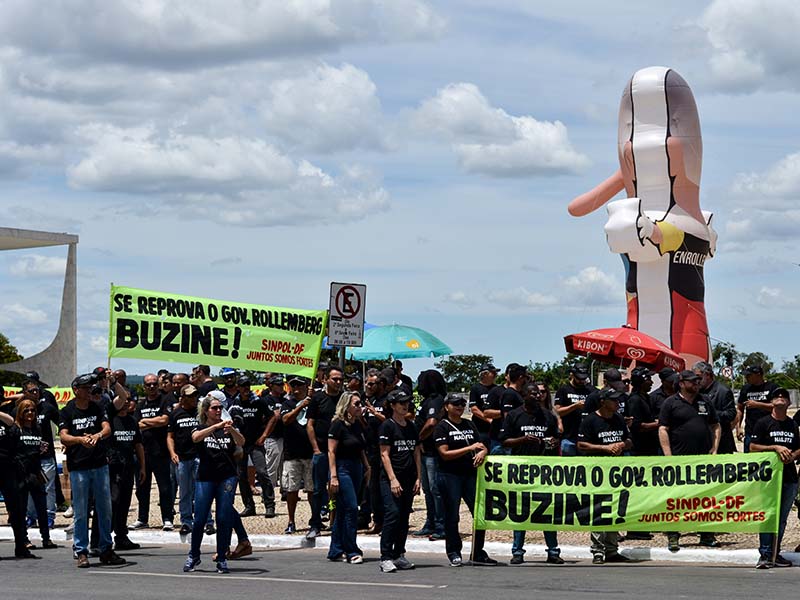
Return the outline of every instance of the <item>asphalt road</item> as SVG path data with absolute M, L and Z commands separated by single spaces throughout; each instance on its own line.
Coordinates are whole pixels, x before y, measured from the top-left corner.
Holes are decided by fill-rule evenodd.
M 444 556 L 425 554 L 409 556 L 417 565 L 417 570 L 401 573 L 381 574 L 376 557 L 368 557 L 361 566 L 327 562 L 319 549 L 258 551 L 243 560 L 229 562 L 231 574 L 217 575 L 209 554 L 204 554 L 202 563 L 196 572 L 184 574 L 181 569 L 187 550 L 185 546 L 146 547 L 123 555 L 131 562 L 123 567 L 94 567 L 84 570 L 76 570 L 69 547 L 36 552 L 42 560 L 14 560 L 12 543 L 0 541 L 0 590 L 7 599 L 46 597 L 50 599 L 95 598 L 122 598 L 183 600 L 209 596 L 235 598 L 267 594 L 286 599 L 311 597 L 338 600 L 379 597 L 383 600 L 428 597 L 457 600 L 527 598 L 544 595 L 547 599 L 612 598 L 625 595 L 642 600 L 661 600 L 685 597 L 698 598 L 752 599 L 762 596 L 768 588 L 770 597 L 795 597 L 797 586 L 798 567 L 758 571 L 751 567 L 721 566 L 646 562 L 635 564 L 594 566 L 588 561 L 574 561 L 562 566 L 548 566 L 539 560 L 518 566 L 450 568 Z

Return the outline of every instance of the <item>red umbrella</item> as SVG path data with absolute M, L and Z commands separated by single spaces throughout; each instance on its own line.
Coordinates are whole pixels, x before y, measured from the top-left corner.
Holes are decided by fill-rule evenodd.
M 658 340 L 633 328 L 623 327 L 599 329 L 569 335 L 564 338 L 566 348 L 568 352 L 581 355 L 591 355 L 595 357 L 604 358 L 609 362 L 621 362 L 624 366 L 635 360 L 637 364 L 645 365 L 657 369 L 669 367 L 678 371 L 685 369 L 685 360 L 673 350 Z

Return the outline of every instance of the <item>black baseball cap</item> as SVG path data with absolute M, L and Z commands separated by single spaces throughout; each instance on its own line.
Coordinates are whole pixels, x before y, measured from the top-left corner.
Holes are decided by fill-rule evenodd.
M 482 365 L 481 364 L 479 372 L 481 373 L 486 372 L 492 372 L 496 373 L 500 371 L 491 363 L 486 363 Z
M 96 376 L 92 373 L 87 373 L 76 376 L 71 383 L 71 387 L 75 388 L 82 387 L 87 387 L 96 383 Z
M 679 375 L 679 381 L 699 381 L 701 377 L 692 371 L 688 370 L 683 370 Z
M 247 375 L 243 375 L 238 378 L 236 384 L 242 386 L 249 386 L 253 383 L 252 382 L 251 378 Z
M 590 375 L 588 370 L 585 366 L 581 365 L 575 365 L 570 368 L 570 373 L 577 379 L 581 380 L 585 380 L 589 379 Z
M 289 378 L 288 382 L 290 386 L 294 386 L 309 385 L 310 381 L 309 379 L 298 375 L 294 375 Z
M 777 397 L 782 397 L 787 399 L 791 399 L 789 391 L 785 388 L 779 387 L 774 390 L 770 393 L 769 398 L 771 400 Z
M 270 386 L 271 385 L 284 385 L 285 381 L 285 379 L 283 375 L 279 374 L 271 376 L 268 382 Z
M 466 406 L 467 400 L 461 396 L 454 394 L 448 394 L 444 401 L 445 404 L 462 405 Z
M 394 390 L 388 394 L 386 399 L 388 403 L 392 404 L 399 403 L 410 402 L 412 398 L 411 396 L 402 390 L 398 389 Z
M 601 391 L 599 398 L 601 400 L 607 400 L 620 401 L 625 395 L 623 392 L 609 388 Z
M 658 371 L 659 378 L 663 381 L 676 374 L 675 370 L 669 367 L 664 367 Z
M 651 377 L 653 373 L 649 368 L 645 367 L 636 367 L 631 373 L 631 383 L 640 383 Z
M 347 374 L 346 377 L 347 380 L 351 380 L 355 379 L 359 381 L 363 380 L 362 379 L 362 375 L 358 372 L 357 371 L 350 374 Z
M 610 368 L 605 371 L 603 377 L 605 382 L 622 382 L 622 376 L 619 370 L 615 368 Z

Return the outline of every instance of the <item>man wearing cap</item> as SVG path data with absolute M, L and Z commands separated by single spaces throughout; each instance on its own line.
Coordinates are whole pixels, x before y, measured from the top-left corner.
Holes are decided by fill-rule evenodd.
M 309 391 L 309 380 L 300 376 L 291 376 L 289 379 L 290 393 L 283 402 L 281 409 L 281 418 L 284 429 L 284 457 L 281 487 L 286 494 L 289 521 L 284 533 L 291 534 L 296 532 L 295 516 L 300 490 L 305 489 L 310 503 L 313 489 L 312 456 L 313 452 L 306 429 L 306 411 L 310 402 Z
M 585 411 L 585 403 L 587 398 L 592 392 L 596 391 L 589 381 L 590 377 L 588 370 L 583 365 L 575 365 L 570 368 L 568 383 L 563 385 L 557 390 L 554 403 L 557 412 L 562 421 L 564 431 L 561 443 L 561 456 L 577 456 L 577 441 L 582 415 Z
M 629 389 L 630 380 L 623 378 L 623 373 L 615 368 L 609 368 L 603 374 L 603 390 L 610 389 L 623 393 L 619 398 L 619 406 L 618 411 L 620 415 L 625 416 L 627 413 L 627 393 Z M 583 415 L 589 414 L 599 409 L 599 395 L 602 390 L 596 390 L 588 395 L 585 402 Z
M 406 394 L 411 395 L 413 392 L 413 380 L 403 372 L 403 363 L 399 360 L 394 360 L 391 365 L 395 370 L 398 380 L 397 387 L 401 387 Z
M 598 393 L 598 410 L 588 413 L 581 421 L 578 437 L 577 449 L 583 456 L 620 456 L 633 447 L 628 428 L 619 411 L 619 404 L 625 394 L 612 388 L 605 388 Z M 615 531 L 593 532 L 591 534 L 591 551 L 593 555 L 593 564 L 629 562 L 629 558 L 619 554 L 619 533 Z
M 715 378 L 713 365 L 705 361 L 699 361 L 692 366 L 692 370 L 700 377 L 700 393 L 706 396 L 712 403 L 716 410 L 720 425 L 721 433 L 718 454 L 731 454 L 736 452 L 736 445 L 733 432 L 734 423 L 737 416 L 736 402 L 732 390 Z
M 684 370 L 679 375 L 679 391 L 665 400 L 659 416 L 659 438 L 664 456 L 675 456 L 717 454 L 720 438 L 720 426 L 716 411 L 711 401 L 699 393 L 700 377 L 692 371 Z M 719 545 L 713 533 L 700 533 L 700 546 L 715 547 Z M 668 532 L 668 549 L 672 552 L 679 552 L 679 532 Z
M 239 392 L 237 385 L 237 372 L 234 368 L 226 367 L 221 370 L 220 375 L 223 381 L 222 391 L 225 396 L 225 401 L 223 405 L 226 409 L 230 409 L 234 404 Z
M 173 513 L 174 497 L 171 476 L 171 461 L 167 443 L 167 436 L 171 404 L 169 398 L 164 398 L 160 392 L 157 374 L 149 373 L 144 378 L 145 396 L 136 411 L 136 417 L 138 421 L 145 453 L 146 476 L 139 483 L 136 493 L 138 504 L 138 519 L 128 527 L 135 530 L 148 527 L 151 491 L 153 475 L 155 475 L 158 492 L 163 531 L 173 530 Z
M 790 403 L 790 393 L 784 388 L 777 388 L 770 393 L 772 407 L 771 414 L 759 420 L 753 429 L 750 448 L 754 452 L 775 452 L 784 464 L 780 502 L 779 529 L 777 537 L 772 533 L 759 533 L 759 549 L 760 557 L 756 568 L 763 569 L 773 567 L 789 567 L 793 564 L 779 553 L 787 521 L 798 487 L 798 474 L 795 462 L 800 458 L 800 435 L 797 424 L 786 414 Z M 775 560 L 771 560 L 774 554 Z
M 478 383 L 473 384 L 470 390 L 469 405 L 473 418 L 472 420 L 476 427 L 480 435 L 480 441 L 484 443 L 487 447 L 490 447 L 489 434 L 491 426 L 491 419 L 486 416 L 483 411 L 488 407 L 487 400 L 492 389 L 497 387 L 495 383 L 498 370 L 493 364 L 487 363 L 480 367 Z
M 631 391 L 628 397 L 628 414 L 631 418 L 630 428 L 632 440 L 636 456 L 660 456 L 661 450 L 658 435 L 658 425 L 657 415 L 653 414 L 648 394 L 652 386 L 652 373 L 647 367 L 636 367 L 631 373 Z
M 736 431 L 738 440 L 743 441 L 744 452 L 749 452 L 750 441 L 753 429 L 758 421 L 772 412 L 772 405 L 768 397 L 778 386 L 771 382 L 765 380 L 762 365 L 749 365 L 744 368 L 746 383 L 740 391 L 737 406 Z
M 381 534 L 384 519 L 383 500 L 381 493 L 381 460 L 379 440 L 379 431 L 381 426 L 386 420 L 392 410 L 387 401 L 388 394 L 394 391 L 393 387 L 394 372 L 390 370 L 383 370 L 377 373 L 371 369 L 368 374 L 368 385 L 364 401 L 364 410 L 361 415 L 366 425 L 365 434 L 366 447 L 365 451 L 370 467 L 370 477 L 362 488 L 367 494 L 360 507 L 359 519 L 360 525 L 367 525 L 372 516 L 372 527 L 367 530 L 367 534 Z
M 677 374 L 675 370 L 669 367 L 665 367 L 658 371 L 658 375 L 661 383 L 660 387 L 650 393 L 649 398 L 653 415 L 657 418 L 663 405 L 664 401 L 667 397 L 671 396 L 677 392 Z
M 40 390 L 40 399 L 50 405 L 58 411 L 58 405 L 54 395 L 40 379 L 40 374 L 36 371 L 30 371 L 26 373 L 26 379 L 36 383 Z
M 352 373 L 346 376 L 347 381 L 347 385 L 346 387 L 347 391 L 363 393 L 362 379 L 361 375 L 357 371 Z
M 79 569 L 89 567 L 88 555 L 89 535 L 88 527 L 89 495 L 94 496 L 99 535 L 100 560 L 102 564 L 118 565 L 127 562 L 112 551 L 110 482 L 106 448 L 102 440 L 112 435 L 108 419 L 102 408 L 90 400 L 90 391 L 96 380 L 94 374 L 84 374 L 75 378 L 72 383 L 74 397 L 62 410 L 60 415 L 59 434 L 62 445 L 66 448 L 67 466 L 69 471 L 74 513 L 73 549 Z M 119 401 L 119 408 L 127 399 L 127 394 L 122 387 L 117 385 L 115 403 Z
M 284 376 L 280 374 L 272 374 L 267 381 L 268 385 L 260 397 L 266 402 L 267 406 L 272 412 L 275 418 L 270 420 L 267 426 L 264 446 L 268 472 L 270 480 L 275 485 L 279 485 L 282 477 L 283 457 L 283 422 L 280 415 L 283 403 L 287 396 Z
M 230 409 L 232 417 L 241 419 L 240 429 L 245 441 L 242 457 L 239 462 L 239 477 L 241 498 L 245 509 L 240 513 L 241 517 L 256 516 L 255 504 L 248 477 L 248 459 L 252 462 L 261 491 L 261 495 L 265 509 L 265 518 L 270 519 L 275 517 L 275 496 L 274 487 L 268 473 L 264 443 L 271 423 L 276 417 L 265 401 L 252 392 L 250 378 L 244 374 L 234 382 L 239 391 Z
M 194 385 L 186 384 L 179 390 L 180 398 L 179 405 L 169 416 L 169 424 L 167 438 L 167 445 L 171 460 L 177 467 L 177 475 L 179 495 L 179 511 L 181 522 L 180 534 L 186 536 L 191 534 L 193 523 L 195 485 L 199 463 L 196 448 L 191 437 L 193 431 L 198 428 L 197 413 L 197 405 L 200 394 Z
M 505 416 L 514 409 L 522 406 L 523 402 L 521 393 L 528 381 L 527 371 L 525 367 L 516 363 L 512 363 L 507 367 L 506 374 L 507 384 L 496 392 L 492 391 L 487 398 L 490 403 L 484 414 L 492 419 L 490 430 L 490 454 L 509 454 L 510 449 L 504 447 L 499 436 Z

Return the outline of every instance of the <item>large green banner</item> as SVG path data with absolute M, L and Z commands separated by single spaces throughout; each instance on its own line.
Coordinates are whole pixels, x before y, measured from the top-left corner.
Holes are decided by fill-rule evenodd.
M 523 530 L 590 530 L 726 532 L 777 532 L 783 465 L 775 452 L 727 455 L 664 457 L 568 457 L 489 456 L 478 471 L 474 516 L 476 529 Z
M 246 304 L 177 295 L 117 286 L 111 286 L 109 356 L 203 364 L 314 377 L 327 319 L 327 310 L 305 310 Z

